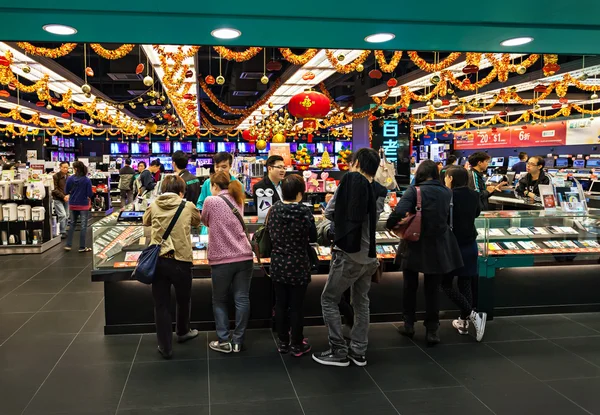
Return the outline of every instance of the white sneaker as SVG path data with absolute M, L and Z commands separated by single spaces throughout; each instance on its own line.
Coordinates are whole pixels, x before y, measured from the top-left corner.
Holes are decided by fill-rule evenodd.
M 483 339 L 485 331 L 486 324 L 487 318 L 487 314 L 482 312 L 478 313 L 472 310 L 470 317 L 470 319 L 476 331 L 476 339 L 479 343 Z
M 464 335 L 468 335 L 469 321 L 470 320 L 464 320 L 459 317 L 457 320 L 453 320 L 452 324 L 454 328 L 458 330 L 459 334 Z

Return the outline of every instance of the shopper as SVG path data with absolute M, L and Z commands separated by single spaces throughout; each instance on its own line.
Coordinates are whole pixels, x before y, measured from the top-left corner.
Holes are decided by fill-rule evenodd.
M 54 189 L 52 191 L 54 209 L 58 220 L 62 240 L 67 237 L 67 226 L 69 215 L 69 196 L 66 192 L 66 182 L 69 176 L 68 173 L 69 163 L 65 161 L 60 163 L 60 170 L 56 173 L 53 176 Z
M 458 159 L 457 157 L 453 155 L 449 155 L 446 161 L 446 165 L 444 166 L 448 167 L 452 166 L 457 165 Z
M 334 222 L 334 245 L 328 279 L 321 297 L 321 302 L 324 320 L 329 332 L 329 350 L 313 354 L 313 360 L 323 365 L 338 366 L 348 366 L 351 361 L 360 366 L 367 365 L 366 354 L 368 343 L 369 315 L 369 293 L 372 277 L 379 265 L 376 255 L 375 233 L 378 216 L 376 197 L 371 184 L 379 166 L 380 159 L 375 149 L 363 148 L 353 154 L 350 170 L 343 178 L 334 196 L 329 203 L 325 211 L 325 216 Z M 343 336 L 339 304 L 343 294 L 350 287 L 354 310 L 354 323 L 351 333 L 351 339 L 349 347 Z
M 526 172 L 527 170 L 527 163 L 528 157 L 527 153 L 523 152 L 520 152 L 518 156 L 519 158 L 519 162 L 517 162 L 514 166 L 513 164 L 512 171 L 516 174 L 521 174 Z
M 469 320 L 473 323 L 476 333 L 477 341 L 481 341 L 484 335 L 487 317 L 486 313 L 477 313 L 473 305 L 473 298 L 471 288 L 472 280 L 478 278 L 478 249 L 476 241 L 477 233 L 475 226 L 475 220 L 480 213 L 480 207 L 478 202 L 479 196 L 476 192 L 468 188 L 469 172 L 461 166 L 452 166 L 447 171 L 445 177 L 445 185 L 452 190 L 452 199 L 453 205 L 451 210 L 452 230 L 458 243 L 463 262 L 463 267 L 444 275 L 442 281 L 442 288 L 446 295 L 460 308 L 461 316 L 452 322 L 453 326 L 461 335 L 468 335 Z M 456 275 L 458 290 L 454 286 L 454 279 Z
M 198 331 L 190 328 L 191 293 L 192 283 L 192 263 L 193 259 L 190 232 L 192 227 L 200 226 L 200 215 L 194 204 L 186 201 L 185 205 L 168 238 L 162 244 L 152 288 L 154 302 L 155 318 L 158 346 L 158 352 L 166 359 L 172 359 L 172 340 L 173 334 L 171 309 L 171 286 L 175 288 L 176 304 L 176 324 L 177 342 L 182 343 L 198 336 Z M 143 225 L 152 227 L 151 244 L 160 244 L 164 233 L 183 201 L 183 196 L 185 192 L 185 183 L 182 178 L 175 175 L 167 175 L 161 183 L 161 194 L 146 210 L 143 217 Z
M 149 168 L 147 168 L 146 163 L 142 160 L 138 165 L 138 170 L 140 174 L 137 180 L 138 196 L 145 196 L 149 192 L 153 191 L 156 186 L 155 175 L 159 170 L 159 164 L 156 160 L 151 163 Z
M 133 202 L 133 187 L 135 172 L 135 170 L 131 167 L 132 161 L 130 158 L 126 158 L 124 163 L 125 165 L 120 169 L 119 174 L 119 180 L 118 187 L 120 191 L 121 201 L 121 205 L 123 208 Z
M 185 182 L 186 186 L 185 199 L 190 202 L 196 205 L 200 194 L 201 187 L 199 179 L 188 171 L 187 168 L 189 157 L 182 151 L 179 150 L 173 153 L 172 158 L 173 166 L 175 171 Z
M 286 170 L 283 157 L 277 155 L 273 155 L 268 158 L 266 162 L 267 174 L 264 178 L 254 185 L 253 190 L 255 207 L 256 206 L 258 210 L 257 195 L 257 190 L 261 189 L 266 191 L 270 189 L 273 193 L 272 198 L 272 203 L 274 204 L 282 199 L 281 182 L 285 176 Z
M 236 178 L 232 175 L 230 173 L 232 166 L 233 161 L 233 157 L 230 153 L 226 152 L 219 152 L 213 156 L 213 160 L 214 172 L 217 173 L 223 171 L 230 175 L 230 180 L 236 180 Z M 207 197 L 211 196 L 211 183 L 210 179 L 205 180 L 202 186 L 200 195 L 198 198 L 196 206 L 201 212 L 203 209 L 204 203 Z
M 543 170 L 545 166 L 545 159 L 540 156 L 532 156 L 528 161 L 526 166 L 527 174 L 519 180 L 518 184 L 515 189 L 515 193 L 516 197 L 530 203 L 538 205 L 542 205 L 540 194 L 539 185 L 548 185 L 551 183 L 549 177 L 545 174 Z
M 244 193 L 240 182 L 232 179 L 228 173 L 221 171 L 214 174 L 211 178 L 211 189 L 212 195 L 205 200 L 202 212 L 202 221 L 209 229 L 208 258 L 212 274 L 212 290 L 213 308 L 218 339 L 209 343 L 210 348 L 219 352 L 228 353 L 241 351 L 250 312 L 249 293 L 253 267 L 253 254 L 243 222 Z M 229 323 L 228 302 L 230 288 L 233 292 L 236 311 L 235 328 L 230 337 Z
M 74 175 L 67 178 L 65 189 L 65 194 L 70 196 L 68 200 L 70 213 L 70 225 L 66 243 L 65 250 L 70 251 L 72 247 L 73 238 L 77 219 L 81 217 L 81 224 L 79 248 L 80 253 L 92 251 L 90 247 L 86 247 L 86 239 L 87 227 L 90 214 L 91 201 L 93 196 L 91 180 L 87 177 L 88 169 L 81 161 L 75 161 L 73 164 Z
M 439 290 L 442 276 L 461 267 L 463 264 L 459 246 L 449 226 L 450 207 L 452 192 L 439 182 L 439 172 L 437 166 L 433 161 L 425 160 L 419 166 L 416 173 L 415 185 L 408 188 L 387 221 L 387 228 L 393 229 L 409 214 L 416 214 L 417 196 L 417 188 L 421 195 L 421 233 L 418 241 L 402 240 L 399 246 L 398 256 L 401 260 L 404 288 L 403 292 L 404 324 L 402 334 L 412 338 L 415 332 L 414 325 L 416 321 L 416 298 L 419 281 L 419 273 L 424 273 L 426 313 L 424 324 L 426 328 L 426 340 L 429 345 L 434 345 L 440 342 L 439 331 Z
M 485 152 L 476 152 L 468 158 L 469 165 L 471 166 L 471 173 L 469 179 L 469 187 L 479 193 L 480 197 L 481 210 L 489 210 L 489 198 L 493 196 L 494 192 L 501 191 L 507 183 L 503 182 L 495 186 L 492 185 L 486 186 L 485 174 L 487 170 L 491 157 Z

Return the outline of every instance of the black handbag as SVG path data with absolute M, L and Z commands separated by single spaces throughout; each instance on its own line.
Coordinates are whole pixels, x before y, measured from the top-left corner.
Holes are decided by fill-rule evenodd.
M 132 279 L 135 279 L 145 284 L 152 284 L 155 277 L 157 265 L 162 245 L 168 238 L 172 230 L 183 210 L 187 201 L 182 201 L 171 221 L 164 234 L 160 243 L 158 244 L 152 244 L 145 248 L 140 255 L 136 267 L 132 273 Z

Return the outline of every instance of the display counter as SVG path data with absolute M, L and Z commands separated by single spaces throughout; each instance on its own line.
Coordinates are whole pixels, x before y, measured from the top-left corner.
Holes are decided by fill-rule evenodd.
M 600 311 L 600 281 L 598 277 L 600 250 L 598 236 L 600 215 L 549 213 L 542 211 L 492 211 L 483 213 L 476 223 L 479 234 L 479 309 L 488 312 L 490 316 L 541 312 L 593 310 Z M 94 257 L 92 280 L 104 284 L 105 302 L 105 334 L 154 332 L 154 321 L 151 287 L 130 279 L 139 254 L 150 240 L 150 228 L 131 222 L 118 222 L 115 214 L 92 224 Z M 385 217 L 381 217 L 377 229 L 378 258 L 384 263 L 384 274 L 381 284 L 373 284 L 370 292 L 371 306 L 371 321 L 401 321 L 402 275 L 394 261 L 398 239 L 385 231 Z M 195 228 L 192 232 L 194 255 L 191 322 L 196 329 L 209 330 L 214 328 L 210 272 L 206 255 L 207 240 Z M 269 266 L 267 258 L 262 265 L 256 262 L 250 292 L 251 309 L 250 328 L 271 327 L 274 298 L 271 281 L 265 274 Z M 309 285 L 305 302 L 305 321 L 307 325 L 322 324 L 320 296 L 327 279 L 330 257 L 330 247 L 318 247 L 320 264 Z M 449 318 L 458 314 L 454 305 L 441 294 L 442 317 Z M 256 217 L 245 217 L 249 231 L 254 232 L 259 225 Z M 418 309 L 424 310 L 423 295 L 419 292 Z M 315 215 L 316 222 L 322 220 L 321 215 Z M 232 304 L 230 312 L 233 320 L 234 312 Z

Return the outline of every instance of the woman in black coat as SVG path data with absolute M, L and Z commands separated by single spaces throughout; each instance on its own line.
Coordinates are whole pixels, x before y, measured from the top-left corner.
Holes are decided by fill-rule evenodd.
M 392 229 L 410 213 L 416 213 L 417 195 L 417 186 L 420 190 L 422 203 L 422 218 L 420 239 L 415 242 L 401 240 L 398 254 L 402 261 L 404 284 L 403 302 L 404 328 L 403 334 L 409 337 L 414 336 L 414 328 L 416 308 L 416 295 L 418 287 L 418 273 L 424 273 L 426 309 L 425 325 L 427 332 L 427 341 L 430 346 L 440 342 L 439 333 L 439 290 L 442 276 L 463 266 L 462 258 L 457 241 L 449 226 L 450 204 L 453 193 L 439 181 L 439 171 L 436 164 L 430 160 L 425 160 L 418 167 L 415 179 L 415 185 L 408 188 L 387 221 L 387 228 Z

